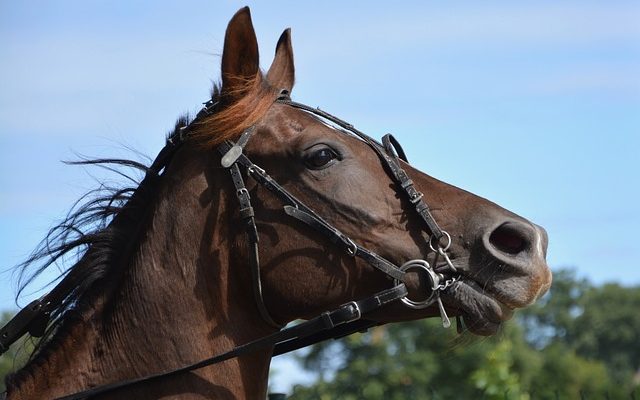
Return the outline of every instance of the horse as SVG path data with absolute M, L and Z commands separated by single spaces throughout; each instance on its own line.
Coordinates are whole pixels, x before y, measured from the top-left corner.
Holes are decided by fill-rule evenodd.
M 181 117 L 151 167 L 131 161 L 100 159 L 83 163 L 132 167 L 145 172 L 140 184 L 92 197 L 51 232 L 43 247 L 25 262 L 22 271 L 32 277 L 71 253 L 78 257 L 64 273 L 59 284 L 47 295 L 26 308 L 2 330 L 2 348 L 26 332 L 43 339 L 27 365 L 7 379 L 6 399 L 97 398 L 265 399 L 271 356 L 315 341 L 346 334 L 375 325 L 440 316 L 447 327 L 451 315 L 473 334 L 492 335 L 517 309 L 531 304 L 549 289 L 552 277 L 546 262 L 547 236 L 544 229 L 489 201 L 424 174 L 411 166 L 395 138 L 386 135 L 381 144 L 338 118 L 290 99 L 295 73 L 290 29 L 284 31 L 277 43 L 274 60 L 266 73 L 260 71 L 258 46 L 248 7 L 235 13 L 226 30 L 221 63 L 221 84 L 214 86 L 212 98 L 192 121 Z M 297 325 L 284 326 L 295 320 L 307 320 Z

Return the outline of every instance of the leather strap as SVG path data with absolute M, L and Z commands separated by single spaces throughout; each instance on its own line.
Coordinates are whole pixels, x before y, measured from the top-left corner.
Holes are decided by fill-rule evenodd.
M 381 324 L 371 320 L 359 318 L 336 326 L 327 330 L 322 330 L 307 336 L 284 342 L 279 343 L 275 346 L 273 354 L 275 356 L 283 354 L 329 339 L 338 339 L 356 332 L 365 332 L 368 328 Z M 408 292 L 404 284 L 400 284 L 391 288 L 378 293 L 357 303 L 362 315 L 365 315 L 372 311 L 398 300 L 406 296 Z
M 260 274 L 259 251 L 258 244 L 259 238 L 255 221 L 254 210 L 251 205 L 249 192 L 246 188 L 239 168 L 237 163 L 233 163 L 230 168 L 231 176 L 236 190 L 236 194 L 240 207 L 239 213 L 247 235 L 247 246 L 249 263 L 252 281 L 253 293 L 258 310 L 262 318 L 270 325 L 279 330 L 282 326 L 273 320 L 264 303 Z
M 374 253 L 358 245 L 352 240 L 323 219 L 310 208 L 280 185 L 261 168 L 256 165 L 244 154 L 240 154 L 235 161 L 244 166 L 247 170 L 250 176 L 267 189 L 276 195 L 279 199 L 285 203 L 284 208 L 285 212 L 289 215 L 308 225 L 324 235 L 332 242 L 338 245 L 346 251 L 348 255 L 360 257 L 371 265 L 383 272 L 392 278 L 400 281 L 404 281 L 404 273 L 397 266 Z M 222 143 L 219 148 L 220 154 L 225 154 L 233 147 L 228 143 Z
M 423 199 L 423 194 L 416 189 L 413 182 L 409 177 L 401 166 L 395 154 L 390 155 L 387 153 L 382 154 L 377 151 L 389 170 L 392 174 L 396 183 L 406 194 L 409 201 L 413 204 L 415 209 L 427 226 L 431 234 L 438 239 L 445 235 L 433 217 L 428 206 Z M 390 140 L 389 134 L 384 137 Z
M 48 320 L 48 314 L 43 311 L 43 302 L 39 299 L 33 301 L 21 310 L 4 326 L 0 330 L 0 355 L 8 350 L 11 344 L 27 333 L 35 337 L 41 337 L 44 333 Z
M 395 137 L 389 133 L 383 136 L 382 141 L 384 147 L 387 154 L 395 157 L 395 161 L 399 164 L 397 159 L 399 158 L 404 161 L 408 163 L 407 157 L 402 147 Z
M 366 326 L 376 325 L 369 320 L 360 327 L 354 323 L 360 321 L 363 315 L 406 296 L 408 292 L 404 284 L 400 284 L 364 299 L 347 303 L 332 311 L 325 312 L 310 320 L 239 346 L 229 351 L 171 371 L 163 372 L 142 377 L 100 386 L 80 392 L 60 397 L 55 400 L 79 400 L 94 396 L 137 384 L 150 382 L 198 369 L 255 351 L 273 348 L 277 354 L 282 354 L 286 348 L 297 348 L 320 332 L 325 332 L 326 338 L 330 338 L 332 333 L 341 334 L 355 327 L 362 330 Z
M 341 246 L 350 256 L 359 257 L 375 268 L 396 280 L 403 281 L 406 274 L 391 262 L 361 246 L 332 226 L 313 214 L 310 214 L 300 209 L 290 206 L 284 207 L 286 213 L 313 228 L 328 237 L 330 241 Z
M 444 236 L 444 232 L 439 226 L 433 217 L 428 206 L 422 199 L 423 195 L 413 186 L 413 183 L 397 161 L 387 154 L 382 145 L 372 138 L 354 127 L 354 126 L 339 118 L 318 108 L 313 108 L 304 104 L 293 101 L 288 97 L 288 92 L 283 92 L 276 101 L 308 112 L 314 114 L 323 118 L 354 134 L 366 143 L 377 153 L 383 164 L 392 175 L 396 183 L 407 195 L 410 202 L 414 204 L 415 209 L 427 226 L 431 235 L 439 239 Z M 399 145 L 395 148 L 401 157 L 406 161 L 406 156 Z M 391 136 L 387 140 L 392 141 Z M 393 141 L 397 142 L 394 137 Z M 393 157 L 397 158 L 394 153 Z
M 232 180 L 240 207 L 239 214 L 247 236 L 247 253 L 255 303 L 263 320 L 276 329 L 280 330 L 282 325 L 277 323 L 272 317 L 268 311 L 264 302 L 260 273 L 259 250 L 258 244 L 259 240 L 255 218 L 254 210 L 251 204 L 251 199 L 238 165 L 237 160 L 253 132 L 255 127 L 251 127 L 244 132 L 236 143 L 227 142 L 224 149 L 220 148 L 222 166 L 229 169 Z
M 270 315 L 264 303 L 260 276 L 258 242 L 258 238 L 253 209 L 250 201 L 250 197 L 239 169 L 238 164 L 243 165 L 254 179 L 273 193 L 285 203 L 284 207 L 285 213 L 308 225 L 325 236 L 333 243 L 339 246 L 351 256 L 360 258 L 375 268 L 383 272 L 390 277 L 400 282 L 404 280 L 405 273 L 392 263 L 357 244 L 351 239 L 323 219 L 305 204 L 290 193 L 269 176 L 264 170 L 256 165 L 242 152 L 242 148 L 246 144 L 254 129 L 253 126 L 244 132 L 236 144 L 226 141 L 219 146 L 218 150 L 222 157 L 221 164 L 224 166 L 230 162 L 229 168 L 240 206 L 240 214 L 247 232 L 249 257 L 255 298 L 259 311 L 264 320 L 276 328 L 281 328 Z
M 389 303 L 403 298 L 409 294 L 403 282 L 404 272 L 392 263 L 353 242 L 350 238 L 328 223 L 274 180 L 262 169 L 251 162 L 242 151 L 255 128 L 251 127 L 244 132 L 235 144 L 227 141 L 218 146 L 223 167 L 229 168 L 240 207 L 240 213 L 248 238 L 248 254 L 257 306 L 263 319 L 279 328 L 264 306 L 259 272 L 258 237 L 253 208 L 239 166 L 243 166 L 252 178 L 276 195 L 284 204 L 286 213 L 313 228 L 344 249 L 349 255 L 361 258 L 374 267 L 401 283 L 359 301 L 353 301 L 310 320 L 237 347 L 230 351 L 175 370 L 101 386 L 59 398 L 66 400 L 82 399 L 136 384 L 151 381 L 204 367 L 260 349 L 273 348 L 273 354 L 277 355 L 327 339 L 340 337 L 375 326 L 377 322 L 366 320 L 362 316 Z M 306 111 L 326 119 L 359 137 L 374 150 L 395 181 L 404 191 L 420 216 L 426 223 L 432 235 L 439 239 L 444 233 L 435 221 L 422 197 L 400 165 L 398 157 L 406 162 L 406 155 L 394 137 L 388 134 L 383 138 L 384 146 L 344 121 L 322 110 L 291 101 L 287 91 L 283 91 L 276 101 Z M 37 335 L 44 331 L 49 317 L 48 309 L 54 305 L 61 304 L 73 289 L 69 284 L 74 273 L 73 269 L 50 293 L 21 310 L 18 315 L 0 330 L 0 355 L 12 343 L 27 332 Z M 217 104 L 209 100 L 192 122 L 167 139 L 167 145 L 163 148 L 150 168 L 146 178 L 158 176 L 170 161 L 177 148 L 183 143 L 194 123 L 214 112 Z

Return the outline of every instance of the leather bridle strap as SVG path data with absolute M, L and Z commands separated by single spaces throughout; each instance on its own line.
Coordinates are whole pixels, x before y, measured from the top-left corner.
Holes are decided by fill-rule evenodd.
M 102 386 L 60 398 L 66 400 L 80 399 L 101 394 L 125 387 L 187 372 L 224 361 L 260 349 L 272 348 L 274 356 L 328 339 L 340 337 L 375 326 L 377 322 L 366 320 L 362 316 L 385 305 L 398 300 L 405 301 L 408 292 L 404 282 L 405 270 L 415 264 L 416 259 L 399 267 L 375 253 L 359 245 L 321 217 L 281 186 L 261 168 L 254 164 L 242 151 L 254 130 L 253 126 L 242 133 L 236 144 L 227 140 L 218 147 L 222 166 L 229 169 L 240 207 L 240 213 L 248 238 L 248 255 L 257 307 L 263 319 L 274 327 L 280 328 L 267 311 L 262 295 L 258 250 L 258 237 L 254 213 L 240 167 L 245 168 L 249 176 L 277 196 L 284 204 L 284 210 L 286 214 L 311 227 L 341 248 L 350 256 L 360 258 L 395 281 L 395 286 L 358 301 L 352 301 L 333 311 L 323 313 L 315 318 L 237 347 L 227 352 L 175 370 Z M 324 111 L 291 101 L 287 92 L 283 91 L 277 102 L 301 109 L 326 119 L 360 138 L 375 151 L 397 185 L 403 189 L 418 213 L 426 223 L 432 237 L 437 239 L 438 253 L 445 256 L 449 264 L 454 268 L 446 256 L 448 245 L 441 247 L 440 238 L 447 235 L 435 221 L 422 197 L 400 165 L 398 157 L 406 161 L 406 156 L 395 139 L 390 134 L 383 138 L 384 146 L 344 121 Z M 41 301 L 37 301 L 22 311 L 0 331 L 2 339 L 7 339 L 7 332 L 12 340 L 0 340 L 0 352 L 8 347 L 15 339 L 34 327 L 39 318 L 48 318 L 47 308 L 52 304 L 57 304 L 68 294 L 64 280 Z M 187 136 L 193 123 L 212 113 L 217 105 L 210 100 L 192 122 L 170 137 L 151 167 L 149 177 L 157 177 Z M 449 281 L 442 285 L 437 283 L 434 272 L 429 269 L 433 282 L 433 290 L 445 290 Z M 439 302 L 444 319 L 447 315 Z M 430 239 L 429 246 L 434 249 Z
M 256 126 L 252 126 L 242 133 L 236 144 L 230 141 L 223 142 L 217 149 L 221 155 L 221 165 L 230 170 L 240 205 L 240 213 L 247 231 L 249 260 L 256 303 L 262 317 L 270 326 L 279 327 L 265 307 L 260 276 L 257 230 L 249 195 L 238 167 L 240 165 L 246 168 L 248 174 L 283 201 L 285 213 L 304 223 L 325 236 L 333 243 L 341 247 L 349 256 L 361 258 L 371 266 L 383 272 L 397 282 L 404 281 L 405 271 L 377 254 L 359 245 L 332 225 L 327 222 L 273 179 L 261 168 L 256 165 L 242 152 Z M 383 137 L 382 145 L 350 124 L 324 111 L 291 100 L 287 91 L 283 89 L 276 101 L 324 118 L 359 138 L 374 150 L 398 187 L 402 189 L 420 217 L 425 223 L 430 233 L 429 244 L 438 254 L 443 255 L 451 269 L 455 272 L 455 268 L 446 253 L 451 240 L 448 234 L 440 228 L 423 199 L 423 194 L 416 189 L 412 181 L 401 166 L 399 158 L 406 162 L 407 158 L 399 143 L 392 135 L 388 134 Z M 446 235 L 448 243 L 442 245 L 439 240 Z M 443 321 L 449 321 L 442 307 Z M 436 248 L 431 242 L 436 239 Z
M 374 139 L 357 129 L 351 124 L 319 108 L 315 108 L 291 100 L 287 91 L 282 91 L 276 102 L 297 108 L 321 117 L 354 134 L 365 142 L 374 150 L 381 160 L 383 164 L 392 175 L 395 182 L 407 195 L 409 200 L 414 206 L 417 212 L 426 224 L 431 235 L 439 241 L 445 234 L 433 217 L 427 204 L 423 200 L 423 194 L 416 189 L 412 181 L 401 167 L 396 155 L 389 151 L 392 144 L 395 149 L 400 149 L 398 152 L 401 159 L 406 160 L 406 156 L 396 140 L 390 135 L 386 135 L 384 140 L 388 141 L 391 145 L 384 145 L 384 147 Z
M 403 283 L 361 300 L 349 302 L 332 311 L 322 313 L 317 317 L 258 339 L 237 347 L 229 351 L 177 369 L 170 371 L 100 386 L 80 392 L 60 397 L 55 400 L 78 400 L 102 394 L 133 385 L 152 382 L 161 379 L 192 371 L 255 351 L 273 349 L 274 354 L 281 354 L 297 346 L 301 342 L 305 342 L 319 333 L 326 332 L 343 326 L 349 328 L 354 327 L 353 323 L 361 320 L 362 316 L 385 305 L 403 298 L 408 292 Z M 366 320 L 368 327 L 376 324 Z
M 260 315 L 268 324 L 277 329 L 281 329 L 281 325 L 274 321 L 267 309 L 264 303 L 262 292 L 262 286 L 260 276 L 259 248 L 258 246 L 259 238 L 255 221 L 255 217 L 254 210 L 250 202 L 250 195 L 245 186 L 243 178 L 237 163 L 234 163 L 230 168 L 231 175 L 236 191 L 236 195 L 238 199 L 240 206 L 239 214 L 246 231 L 249 262 L 254 296 Z
M 239 215 L 247 235 L 247 250 L 255 303 L 263 320 L 276 329 L 281 329 L 281 324 L 279 324 L 272 318 L 265 305 L 262 292 L 262 286 L 260 277 L 259 246 L 258 248 L 259 238 L 255 221 L 255 214 L 251 202 L 250 195 L 245 185 L 243 177 L 237 162 L 235 162 L 255 129 L 251 128 L 244 131 L 234 146 L 223 152 L 220 148 L 218 149 L 221 155 L 221 164 L 229 169 L 238 202 L 240 206 Z
M 388 170 L 392 173 L 395 181 L 398 185 L 406 194 L 409 201 L 413 204 L 415 209 L 427 226 L 432 236 L 439 240 L 444 235 L 443 231 L 439 226 L 432 215 L 427 204 L 423 199 L 423 194 L 416 189 L 413 182 L 408 175 L 400 165 L 398 158 L 392 149 L 400 149 L 399 144 L 391 134 L 386 134 L 383 138 L 383 142 L 384 146 L 387 151 L 383 153 L 376 151 L 387 166 Z M 406 161 L 406 157 L 401 149 L 400 157 Z
M 236 162 L 245 167 L 249 175 L 260 184 L 273 193 L 285 203 L 284 209 L 287 214 L 310 226 L 320 233 L 324 234 L 329 240 L 342 248 L 348 255 L 361 258 L 375 268 L 383 272 L 387 275 L 396 280 L 403 281 L 405 273 L 392 263 L 380 256 L 359 245 L 346 235 L 327 222 L 311 209 L 280 185 L 261 168 L 254 164 L 245 154 L 241 153 L 237 158 Z M 219 153 L 225 153 L 233 147 L 230 142 L 224 142 L 219 147 Z
M 270 326 L 280 329 L 281 327 L 269 313 L 264 300 L 260 275 L 259 249 L 258 244 L 259 238 L 255 221 L 255 214 L 250 199 L 250 195 L 245 185 L 239 166 L 244 167 L 249 175 L 259 184 L 263 186 L 273 193 L 284 203 L 284 210 L 287 215 L 291 216 L 322 234 L 331 242 L 342 248 L 349 256 L 363 259 L 366 263 L 383 272 L 391 278 L 398 282 L 404 281 L 405 272 L 395 265 L 382 257 L 357 244 L 353 240 L 326 221 L 305 204 L 280 185 L 261 168 L 254 164 L 242 151 L 255 129 L 253 125 L 243 132 L 236 143 L 226 141 L 219 145 L 217 150 L 221 156 L 221 165 L 229 170 L 236 193 L 240 208 L 239 213 L 247 235 L 247 247 L 249 268 L 251 273 L 253 293 L 256 305 L 261 316 Z M 327 336 L 333 335 L 327 332 Z

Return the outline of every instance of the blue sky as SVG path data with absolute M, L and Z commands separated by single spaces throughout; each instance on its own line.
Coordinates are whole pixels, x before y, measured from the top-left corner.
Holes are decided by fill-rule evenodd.
M 435 2 L 308 2 L 249 2 L 261 48 L 262 66 L 268 68 L 278 36 L 285 27 L 292 27 L 297 73 L 294 99 L 328 109 L 376 137 L 391 131 L 403 144 L 412 163 L 429 174 L 490 199 L 546 227 L 550 237 L 548 261 L 553 268 L 574 266 L 580 274 L 598 283 L 614 281 L 630 285 L 640 284 L 640 248 L 635 237 L 639 223 L 640 113 L 640 3 L 611 1 Z M 197 110 L 217 77 L 226 22 L 243 3 L 232 1 L 185 1 L 175 5 L 168 2 L 108 1 L 27 2 L 0 2 L 0 270 L 5 271 L 25 257 L 78 196 L 96 184 L 83 168 L 61 165 L 79 153 L 94 156 L 126 155 L 122 143 L 152 157 L 163 146 L 164 135 L 181 112 Z M 10 272 L 0 272 L 0 309 L 14 308 L 15 283 Z

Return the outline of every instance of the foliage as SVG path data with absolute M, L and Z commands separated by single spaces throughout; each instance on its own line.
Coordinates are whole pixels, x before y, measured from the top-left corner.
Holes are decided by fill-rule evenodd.
M 590 290 L 591 286 L 588 281 L 576 278 L 573 270 L 554 271 L 553 283 L 548 293 L 534 305 L 520 312 L 519 321 L 524 327 L 527 334 L 527 341 L 537 348 L 542 348 L 555 340 L 566 340 L 568 333 L 573 331 L 575 318 L 583 313 L 585 306 L 585 294 Z
M 623 382 L 631 378 L 632 372 L 640 370 L 640 290 L 628 290 L 617 284 L 608 284 L 598 288 L 593 288 L 585 294 L 585 312 L 575 319 L 574 326 L 567 336 L 567 342 L 573 344 L 577 354 L 590 358 L 601 360 L 605 363 L 617 382 Z
M 639 376 L 640 364 L 640 287 L 625 287 L 614 284 L 594 286 L 584 279 L 578 279 L 570 269 L 556 272 L 552 289 L 537 305 L 521 312 L 518 318 L 508 323 L 495 338 L 475 338 L 465 334 L 459 336 L 450 330 L 444 331 L 436 319 L 424 320 L 378 327 L 367 333 L 355 335 L 338 341 L 317 345 L 299 360 L 304 368 L 318 372 L 318 380 L 308 387 L 296 386 L 290 399 L 445 399 L 454 398 L 515 399 L 629 398 L 633 390 L 637 398 L 640 389 L 633 376 Z
M 377 327 L 364 334 L 355 334 L 339 341 L 325 342 L 312 347 L 299 361 L 304 368 L 318 373 L 318 381 L 307 387 L 297 385 L 289 399 L 369 399 L 373 400 L 428 399 L 506 399 L 513 400 L 595 398 L 621 399 L 640 398 L 640 287 L 625 287 L 617 284 L 593 285 L 583 279 L 578 279 L 570 269 L 555 272 L 552 290 L 535 305 L 519 312 L 518 318 L 505 325 L 499 334 L 491 338 L 479 338 L 466 334 L 458 335 L 452 330 L 443 330 L 439 320 L 433 319 Z M 5 375 L 23 365 L 29 353 L 28 345 L 13 347 L 0 358 L 0 391 Z M 2 316 L 2 325 L 12 316 L 5 312 Z
M 0 356 L 0 392 L 4 391 L 5 387 L 4 382 L 4 377 L 20 368 L 28 360 L 28 356 L 33 348 L 33 345 L 29 339 L 19 344 L 15 344 L 5 353 Z M 0 318 L 0 327 L 4 326 L 13 316 L 13 314 L 9 312 L 3 312 Z
M 605 365 L 609 374 L 618 385 L 633 379 L 633 375 L 640 373 L 640 296 L 640 287 L 625 287 L 618 284 L 607 284 L 600 286 L 593 286 L 584 280 L 577 279 L 573 271 L 565 270 L 556 273 L 551 291 L 540 303 L 523 311 L 522 322 L 529 330 L 532 344 L 539 346 L 541 341 L 536 339 L 544 337 L 547 347 L 552 344 L 572 350 L 576 355 L 589 360 L 597 360 Z

